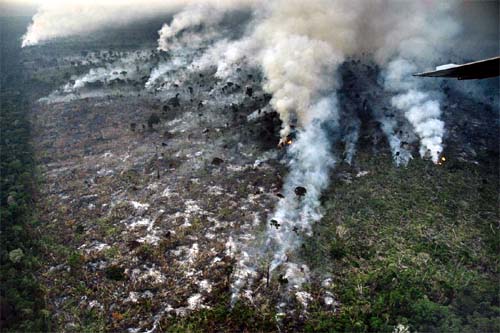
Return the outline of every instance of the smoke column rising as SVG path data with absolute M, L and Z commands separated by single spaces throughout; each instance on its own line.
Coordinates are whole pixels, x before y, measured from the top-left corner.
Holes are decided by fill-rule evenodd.
M 202 25 L 204 26 L 204 34 L 210 33 L 211 28 L 221 22 L 224 16 L 224 11 L 220 9 L 217 9 L 209 5 L 198 4 L 190 7 L 175 15 L 171 23 L 169 24 L 164 24 L 159 32 L 158 49 L 165 51 L 168 51 L 170 47 L 170 40 L 174 38 L 178 34 L 186 29 Z M 204 36 L 200 39 L 207 40 L 207 36 Z M 191 37 L 196 38 L 199 34 L 195 34 Z M 192 45 L 192 40 L 187 39 L 187 42 L 191 42 Z
M 281 225 L 277 227 L 268 225 L 268 246 L 274 249 L 274 255 L 270 267 L 271 271 L 287 260 L 287 253 L 300 245 L 300 234 L 312 235 L 311 224 L 321 218 L 319 198 L 322 192 L 329 184 L 329 172 L 335 167 L 335 159 L 332 153 L 332 132 L 338 131 L 338 109 L 336 95 L 327 97 L 323 98 L 310 109 L 311 122 L 299 132 L 297 139 L 288 150 L 291 157 L 289 164 L 290 171 L 287 176 L 283 190 L 285 198 L 279 202 L 273 217 Z M 307 191 L 304 197 L 298 198 L 293 191 L 299 186 L 305 186 Z
M 294 123 L 298 125 L 297 140 L 287 149 L 291 158 L 289 165 L 290 171 L 286 178 L 283 191 L 285 198 L 279 202 L 272 217 L 277 223 L 267 226 L 265 247 L 260 250 L 260 254 L 249 261 L 248 252 L 244 251 L 235 274 L 232 301 L 236 300 L 243 286 L 250 284 L 255 272 L 256 259 L 270 256 L 270 273 L 282 265 L 290 287 L 296 291 L 308 279 L 306 267 L 297 270 L 297 264 L 290 262 L 289 257 L 301 243 L 301 235 L 310 234 L 312 224 L 321 218 L 319 197 L 329 183 L 329 173 L 336 163 L 332 152 L 332 132 L 338 131 L 338 104 L 335 92 L 338 87 L 336 73 L 339 65 L 343 62 L 346 51 L 342 47 L 350 48 L 349 40 L 354 37 L 350 30 L 351 20 L 355 15 L 342 15 L 350 10 L 343 12 L 328 6 L 328 1 L 319 0 L 306 3 L 295 1 L 277 1 L 269 4 L 258 13 L 256 22 L 249 36 L 242 44 L 246 48 L 255 49 L 255 61 L 262 70 L 265 77 L 264 90 L 272 94 L 271 104 L 279 114 L 283 124 L 281 132 L 282 142 L 286 141 Z M 210 58 L 227 59 L 227 54 L 233 55 L 229 62 L 238 61 L 244 52 L 232 52 L 222 49 L 221 57 Z M 307 191 L 304 197 L 298 198 L 294 191 L 297 186 L 304 186 Z M 219 67 L 228 68 L 224 61 L 218 60 Z M 237 42 L 227 44 L 233 49 Z M 332 23 L 338 29 L 331 29 Z M 221 49 L 219 44 L 217 52 Z
M 443 150 L 443 137 L 445 133 L 444 123 L 440 119 L 441 111 L 438 99 L 430 93 L 424 92 L 420 86 L 422 81 L 412 77 L 412 73 L 418 72 L 418 68 L 426 67 L 440 57 L 446 48 L 458 33 L 460 29 L 452 14 L 458 3 L 442 1 L 433 2 L 414 1 L 402 3 L 394 2 L 392 15 L 385 15 L 383 23 L 374 23 L 371 31 L 375 34 L 374 39 L 381 45 L 375 45 L 375 59 L 382 68 L 382 77 L 386 90 L 394 94 L 391 103 L 393 107 L 403 113 L 420 139 L 420 157 L 430 157 L 434 163 L 438 162 L 439 156 Z M 403 15 L 396 10 L 405 5 L 412 15 Z
M 22 47 L 35 45 L 52 39 L 78 35 L 87 35 L 99 30 L 123 26 L 142 20 L 163 16 L 167 16 L 187 6 L 206 5 L 213 5 L 219 8 L 247 8 L 259 3 L 259 0 L 240 0 L 236 1 L 228 0 L 150 0 L 146 2 L 139 0 L 46 0 L 40 6 L 22 40 Z

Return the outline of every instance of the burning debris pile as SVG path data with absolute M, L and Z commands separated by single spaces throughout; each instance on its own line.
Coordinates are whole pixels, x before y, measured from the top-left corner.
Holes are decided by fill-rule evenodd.
M 442 120 L 441 92 L 411 77 L 412 73 L 443 55 L 444 45 L 458 34 L 459 26 L 454 19 L 454 3 L 438 2 L 431 5 L 426 2 L 316 0 L 312 1 L 279 0 L 275 1 L 209 1 L 202 4 L 173 1 L 171 5 L 157 5 L 164 10 L 179 10 L 160 30 L 157 48 L 132 51 L 114 58 L 82 75 L 74 75 L 72 79 L 42 101 L 55 104 L 65 101 L 127 95 L 161 104 L 161 117 L 168 120 L 168 125 L 162 125 L 159 119 L 148 126 L 154 133 L 155 126 L 165 131 L 165 142 L 181 133 L 190 133 L 188 138 L 214 135 L 214 145 L 222 144 L 216 133 L 234 130 L 235 123 L 250 127 L 263 123 L 270 127 L 260 129 L 283 149 L 269 153 L 253 162 L 254 170 L 275 154 L 288 169 L 278 196 L 268 202 L 275 204 L 274 210 L 255 215 L 255 229 L 263 221 L 268 221 L 262 234 L 250 236 L 244 227 L 229 238 L 225 246 L 235 262 L 230 284 L 233 305 L 243 297 L 253 302 L 263 281 L 268 284 L 273 277 L 286 287 L 278 302 L 279 312 L 285 311 L 292 298 L 306 308 L 312 297 L 302 286 L 310 280 L 310 268 L 296 255 L 304 237 L 312 236 L 312 226 L 323 217 L 320 197 L 330 184 L 330 174 L 342 162 L 355 166 L 357 146 L 366 121 L 377 122 L 378 133 L 370 139 L 375 143 L 383 140 L 377 135 L 384 134 L 396 166 L 406 166 L 412 159 L 418 145 L 418 155 L 439 165 L 444 163 L 445 124 Z M 61 13 L 46 5 L 35 18 L 23 41 L 25 47 L 49 38 L 87 32 L 76 24 L 63 34 L 43 30 L 44 21 Z M 126 221 L 133 232 L 146 229 L 148 233 L 137 240 L 141 244 L 159 245 L 162 232 L 153 225 L 162 216 L 143 212 L 135 214 L 142 219 Z M 148 169 L 160 179 L 160 164 L 176 169 L 156 147 L 154 161 Z M 212 168 L 242 168 L 226 162 L 226 156 L 208 156 Z M 137 119 L 131 119 L 132 132 L 146 135 L 146 127 L 136 129 Z M 207 210 L 195 216 L 215 223 L 215 218 Z M 193 310 L 202 296 L 198 293 L 184 310 Z M 186 149 L 190 158 L 200 158 L 205 152 Z M 235 150 L 243 160 L 249 153 L 239 144 Z M 207 125 L 199 134 L 192 131 L 197 123 Z M 95 23 L 104 26 L 108 24 L 104 13 Z M 273 137 L 276 124 L 280 124 L 279 138 Z M 198 247 L 184 250 L 196 257 Z M 145 208 L 131 201 L 136 211 Z M 201 169 L 199 161 L 188 168 Z M 441 25 L 437 30 L 433 23 L 439 20 Z M 164 142 L 161 146 L 168 150 L 170 143 Z M 161 198 L 152 194 L 151 198 L 159 202 Z M 167 185 L 158 180 L 155 187 Z M 190 207 L 193 214 L 201 209 Z M 147 11 L 136 15 L 153 15 Z M 214 226 L 209 233 L 218 232 Z M 238 137 L 242 141 L 251 139 Z

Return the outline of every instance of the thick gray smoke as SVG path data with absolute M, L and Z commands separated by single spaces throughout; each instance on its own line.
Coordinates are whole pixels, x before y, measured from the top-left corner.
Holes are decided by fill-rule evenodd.
M 441 112 L 439 101 L 433 94 L 422 91 L 419 80 L 415 79 L 411 75 L 441 56 L 444 49 L 443 45 L 447 45 L 459 31 L 458 25 L 451 17 L 452 3 L 440 2 L 431 4 L 417 1 L 407 5 L 414 14 L 402 20 L 402 17 L 388 18 L 390 24 L 384 27 L 375 26 L 373 31 L 384 41 L 376 51 L 375 58 L 383 68 L 382 75 L 386 89 L 395 95 L 391 100 L 392 106 L 403 113 L 406 118 L 411 124 L 420 141 L 420 157 L 430 157 L 434 163 L 438 162 L 439 156 L 443 150 L 443 137 L 445 133 L 444 123 L 440 120 Z M 439 22 L 439 30 L 435 26 L 435 22 Z
M 56 38 L 66 37 L 76 35 L 87 35 L 98 30 L 127 25 L 140 20 L 162 16 L 166 16 L 187 6 L 215 4 L 218 8 L 245 8 L 260 1 L 246 0 L 235 1 L 227 0 L 150 0 L 146 2 L 139 0 L 74 0 L 70 1 L 60 0 L 48 0 L 41 3 L 33 20 L 22 40 L 22 47 L 34 45 Z
M 256 261 L 270 256 L 269 273 L 283 265 L 284 276 L 288 281 L 289 292 L 302 293 L 300 286 L 309 279 L 307 266 L 294 263 L 288 258 L 300 244 L 302 235 L 312 235 L 311 227 L 313 222 L 320 220 L 322 216 L 320 204 L 318 199 L 321 193 L 329 184 L 329 172 L 334 168 L 336 160 L 332 152 L 332 142 L 331 137 L 339 128 L 338 123 L 339 119 L 337 97 L 333 94 L 320 98 L 317 103 L 310 106 L 310 113 L 311 121 L 303 128 L 299 130 L 296 141 L 291 145 L 288 152 L 291 158 L 288 164 L 290 171 L 286 178 L 283 190 L 284 198 L 280 200 L 271 219 L 272 223 L 267 226 L 265 245 L 256 250 L 243 248 L 234 275 L 234 280 L 232 286 L 232 304 L 237 300 L 241 291 L 245 287 L 250 287 L 256 275 Z M 300 197 L 296 195 L 296 188 L 306 186 L 306 193 Z
M 329 185 L 329 171 L 335 167 L 335 159 L 332 152 L 332 132 L 339 130 L 338 121 L 338 108 L 336 96 L 332 95 L 321 99 L 315 104 L 310 107 L 310 116 L 312 120 L 298 133 L 296 142 L 291 145 L 288 151 L 291 157 L 289 164 L 290 172 L 287 176 L 283 191 L 285 198 L 278 203 L 273 218 L 279 225 L 268 225 L 268 246 L 274 249 L 274 254 L 270 268 L 271 272 L 281 264 L 287 261 L 287 253 L 295 249 L 300 243 L 300 234 L 312 235 L 311 223 L 319 220 L 322 216 L 320 212 L 320 204 L 318 199 L 322 191 Z M 303 185 L 307 191 L 304 196 L 296 196 L 295 189 Z
M 172 44 L 177 46 L 180 41 L 176 38 L 178 34 L 190 28 L 200 26 L 204 27 L 202 36 L 200 33 L 183 33 L 182 42 L 187 43 L 191 46 L 199 44 L 217 34 L 217 32 L 214 28 L 217 24 L 221 22 L 224 17 L 224 11 L 207 4 L 197 4 L 189 7 L 174 16 L 173 21 L 169 24 L 164 24 L 159 32 L 158 47 L 161 50 L 166 51 L 170 50 Z

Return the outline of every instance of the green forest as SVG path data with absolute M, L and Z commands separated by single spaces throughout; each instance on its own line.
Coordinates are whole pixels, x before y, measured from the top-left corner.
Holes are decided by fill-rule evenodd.
M 39 264 L 39 247 L 37 231 L 37 217 L 34 209 L 36 197 L 36 172 L 30 140 L 30 124 L 28 119 L 29 103 L 24 93 L 25 84 L 19 59 L 18 39 L 25 27 L 25 21 L 2 18 L 0 31 L 2 35 L 1 50 L 1 82 L 0 99 L 1 103 L 0 124 L 0 164 L 1 186 L 0 191 L 1 205 L 0 209 L 1 231 L 0 238 L 1 252 L 1 329 L 6 332 L 13 331 L 33 332 L 47 330 L 48 313 L 44 308 L 44 290 L 37 280 L 36 273 Z

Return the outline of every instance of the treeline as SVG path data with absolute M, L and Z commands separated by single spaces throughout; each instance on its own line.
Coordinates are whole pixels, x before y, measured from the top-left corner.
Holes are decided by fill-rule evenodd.
M 37 256 L 39 252 L 39 245 L 35 230 L 37 224 L 34 201 L 35 187 L 35 169 L 32 150 L 30 143 L 30 126 L 28 118 L 29 103 L 23 92 L 24 87 L 19 62 L 19 51 L 16 34 L 12 33 L 13 21 L 2 17 L 1 69 L 0 104 L 0 267 L 0 332 L 37 332 L 50 330 L 47 325 L 49 314 L 44 308 L 44 292 L 37 280 L 36 273 L 39 263 Z

